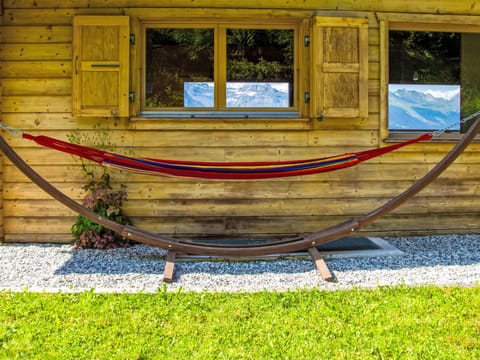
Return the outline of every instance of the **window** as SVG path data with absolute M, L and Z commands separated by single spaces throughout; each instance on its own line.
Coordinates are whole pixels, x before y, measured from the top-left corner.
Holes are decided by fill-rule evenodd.
M 368 116 L 368 19 L 314 16 L 311 11 L 255 10 L 221 10 L 188 9 L 190 18 L 184 19 L 186 9 L 131 9 L 129 16 L 74 16 L 73 28 L 72 99 L 74 116 L 127 118 L 147 121 L 164 120 L 162 125 L 177 126 L 179 118 L 248 118 L 260 120 L 264 118 L 286 118 L 273 126 L 277 129 L 284 127 L 301 129 L 310 128 L 310 119 L 339 118 L 364 118 Z M 231 122 L 246 129 L 259 123 L 239 120 Z M 217 121 L 204 121 L 201 128 L 217 128 Z
M 299 57 L 297 48 L 298 24 L 270 24 L 266 27 L 260 24 L 224 24 L 220 23 L 184 25 L 164 23 L 145 24 L 143 31 L 145 39 L 144 62 L 144 83 L 142 89 L 141 109 L 144 114 L 168 112 L 169 116 L 191 116 L 220 113 L 224 116 L 239 114 L 243 116 L 258 112 L 275 114 L 288 113 L 298 116 L 298 81 L 295 75 Z
M 390 29 L 388 49 L 389 53 L 388 120 L 389 131 L 437 130 L 447 128 L 454 132 L 464 132 L 468 127 L 468 123 L 460 125 L 460 119 L 468 116 L 480 110 L 480 70 L 476 64 L 480 53 L 480 34 L 470 32 L 450 31 L 441 31 L 437 28 L 431 32 L 427 26 L 426 30 L 414 30 Z

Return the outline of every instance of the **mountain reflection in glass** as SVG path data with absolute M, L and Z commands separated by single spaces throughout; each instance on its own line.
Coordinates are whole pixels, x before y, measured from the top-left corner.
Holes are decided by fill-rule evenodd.
M 408 84 L 390 84 L 388 93 L 389 109 L 388 113 L 389 117 L 389 125 L 390 129 L 401 130 L 439 130 L 456 124 L 456 128 L 453 127 L 449 130 L 455 130 L 459 131 L 460 109 L 460 85 L 430 85 Z
M 226 92 L 226 108 L 256 108 L 260 107 L 271 108 L 287 108 L 293 106 L 294 58 L 294 31 L 290 29 L 227 29 L 226 36 L 227 47 Z
M 186 83 L 196 82 L 213 84 L 214 78 L 214 30 L 201 28 L 147 28 L 146 33 L 146 47 L 145 106 L 152 108 L 183 108 L 185 104 L 184 96 Z M 213 101 L 205 104 L 195 104 L 201 107 L 214 107 Z

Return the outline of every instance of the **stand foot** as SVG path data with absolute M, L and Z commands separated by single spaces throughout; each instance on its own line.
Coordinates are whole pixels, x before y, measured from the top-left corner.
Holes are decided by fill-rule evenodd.
M 324 260 L 321 256 L 320 253 L 316 247 L 313 247 L 308 249 L 308 251 L 313 261 L 318 272 L 324 281 L 332 282 L 335 280 L 334 279 Z
M 165 269 L 164 267 L 164 272 L 163 281 L 167 283 L 171 283 L 173 280 L 173 276 L 174 268 L 176 257 L 176 252 L 174 251 L 167 251 Z

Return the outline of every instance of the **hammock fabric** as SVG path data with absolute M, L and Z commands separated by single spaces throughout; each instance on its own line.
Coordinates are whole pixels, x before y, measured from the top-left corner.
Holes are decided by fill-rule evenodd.
M 136 173 L 151 175 L 227 180 L 251 180 L 306 175 L 346 168 L 417 142 L 431 139 L 433 134 L 427 133 L 413 139 L 400 143 L 380 148 L 328 157 L 301 160 L 266 162 L 220 162 L 188 161 L 144 158 L 136 158 L 102 150 L 74 144 L 42 135 L 34 136 L 27 133 L 22 133 L 22 137 L 35 142 L 39 145 L 81 157 L 105 166 Z

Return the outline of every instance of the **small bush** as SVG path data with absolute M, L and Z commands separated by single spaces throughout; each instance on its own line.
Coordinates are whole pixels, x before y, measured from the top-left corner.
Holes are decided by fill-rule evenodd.
M 83 205 L 103 217 L 121 224 L 126 225 L 130 224 L 129 220 L 122 212 L 122 207 L 123 203 L 127 198 L 126 186 L 122 184 L 120 190 L 114 191 L 111 187 L 109 174 L 105 173 L 102 176 L 100 181 L 91 180 L 84 188 L 87 193 L 83 200 Z M 125 247 L 130 245 L 130 240 L 88 219 L 83 216 L 79 215 L 75 223 L 71 228 L 71 232 L 75 240 L 75 246 L 85 248 L 108 249 L 120 247 Z
M 122 183 L 119 190 L 113 190 L 110 181 L 111 179 L 106 167 L 100 166 L 82 158 L 74 157 L 80 164 L 81 172 L 85 180 L 86 184 L 83 188 L 86 192 L 83 202 L 84 206 L 103 217 L 123 225 L 132 224 L 129 220 L 122 212 L 122 208 L 123 202 L 127 200 L 127 196 L 126 185 Z M 133 242 L 104 227 L 80 215 L 79 215 L 71 228 L 71 233 L 74 238 L 74 245 L 78 248 L 87 248 L 108 249 L 128 246 Z M 67 135 L 68 140 L 73 143 L 86 146 L 90 146 L 108 151 L 115 147 L 110 140 L 110 132 L 100 124 L 96 124 L 93 128 L 94 132 L 82 132 L 76 130 Z

